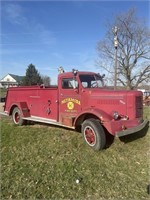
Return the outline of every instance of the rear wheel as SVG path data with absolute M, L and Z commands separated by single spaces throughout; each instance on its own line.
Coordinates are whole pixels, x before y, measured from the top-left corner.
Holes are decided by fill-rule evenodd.
M 94 119 L 87 119 L 89 120 L 85 120 L 82 125 L 82 132 L 85 140 L 87 144 L 95 150 L 101 150 L 105 148 L 106 144 L 106 136 L 103 128 L 100 124 L 100 122 Z
M 13 111 L 12 116 L 13 122 L 17 125 L 21 125 L 25 124 L 25 120 L 23 118 L 22 120 L 21 110 L 17 107 L 15 107 Z

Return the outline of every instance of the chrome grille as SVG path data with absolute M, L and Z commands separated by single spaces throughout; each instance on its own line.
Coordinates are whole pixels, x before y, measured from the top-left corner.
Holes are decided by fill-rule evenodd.
M 138 118 L 142 117 L 143 111 L 143 100 L 142 96 L 136 96 L 135 103 L 136 111 L 135 115 L 136 113 L 136 118 Z

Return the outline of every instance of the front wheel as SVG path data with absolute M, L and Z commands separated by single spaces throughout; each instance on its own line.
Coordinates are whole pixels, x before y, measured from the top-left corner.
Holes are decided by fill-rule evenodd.
M 25 120 L 23 120 L 21 114 L 21 110 L 17 107 L 15 107 L 13 111 L 12 116 L 13 122 L 17 125 L 24 125 L 25 124 Z
M 85 120 L 82 125 L 82 132 L 85 140 L 87 144 L 95 150 L 97 151 L 100 150 L 104 149 L 106 145 L 106 136 L 103 128 L 100 124 L 100 122 L 94 119 L 87 119 L 89 120 Z

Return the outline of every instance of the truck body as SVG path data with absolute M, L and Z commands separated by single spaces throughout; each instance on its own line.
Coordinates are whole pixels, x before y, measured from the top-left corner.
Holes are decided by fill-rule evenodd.
M 141 91 L 117 91 L 105 89 L 102 76 L 92 72 L 79 72 L 75 70 L 71 72 L 62 73 L 58 75 L 58 87 L 53 87 L 35 86 L 8 88 L 4 109 L 5 114 L 10 116 L 11 114 L 15 124 L 22 125 L 28 120 L 47 123 L 79 130 L 83 133 L 84 138 L 88 145 L 97 150 L 103 149 L 106 144 L 106 131 L 111 135 L 120 137 L 126 135 L 134 133 L 144 128 L 148 124 L 148 120 L 143 120 L 143 96 Z

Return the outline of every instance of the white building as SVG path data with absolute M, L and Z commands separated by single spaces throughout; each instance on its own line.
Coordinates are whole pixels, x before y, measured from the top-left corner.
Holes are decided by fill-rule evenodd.
M 0 80 L 0 87 L 2 88 L 15 87 L 21 84 L 23 79 L 23 76 L 13 75 L 15 74 L 8 74 Z

